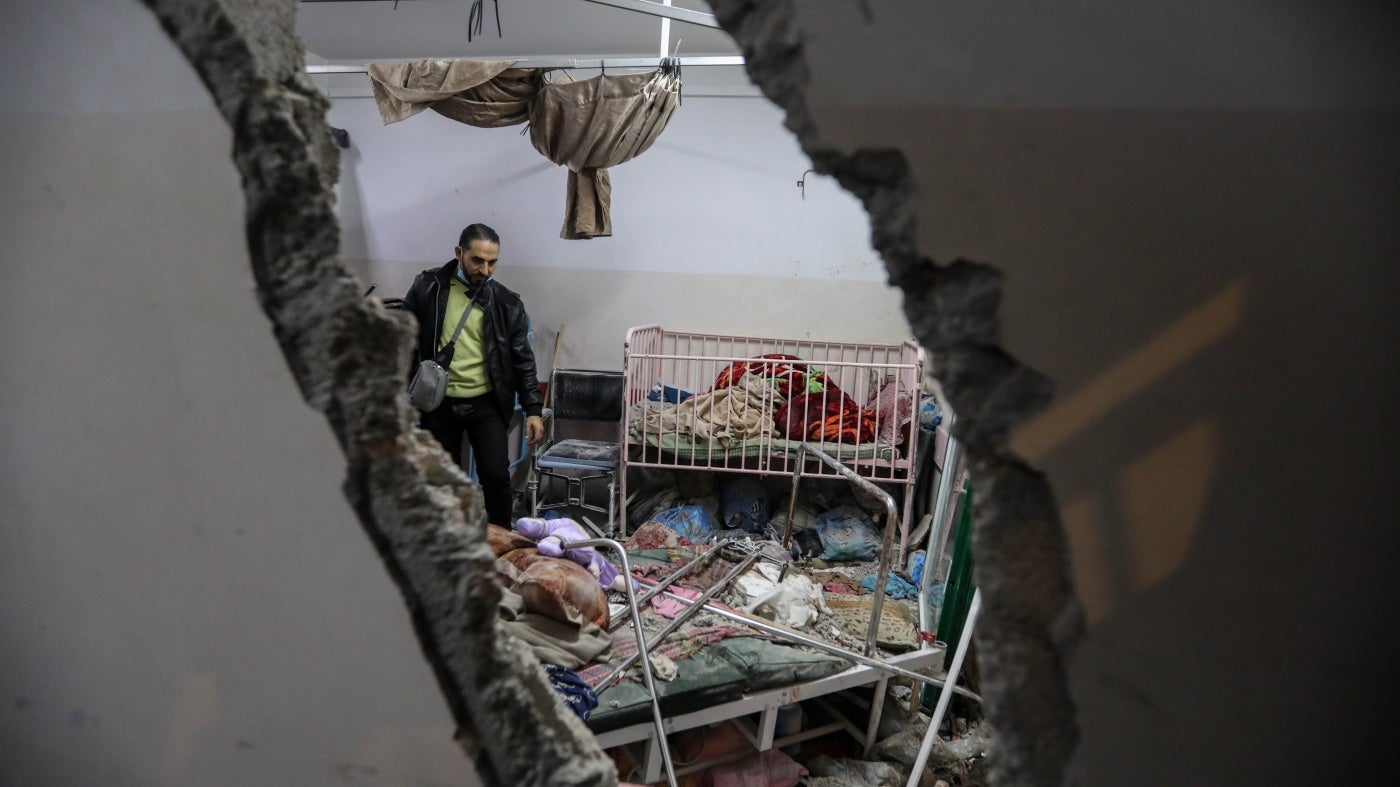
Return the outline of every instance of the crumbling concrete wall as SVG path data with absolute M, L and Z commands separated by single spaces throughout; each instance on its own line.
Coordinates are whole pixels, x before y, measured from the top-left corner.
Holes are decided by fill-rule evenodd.
M 412 428 L 413 416 L 402 394 L 411 337 L 406 323 L 360 295 L 359 285 L 336 259 L 338 230 L 332 207 L 338 160 L 324 120 L 326 102 L 304 75 L 304 52 L 294 33 L 295 0 L 146 0 L 205 84 L 234 133 L 234 161 L 245 183 L 247 241 L 259 297 L 304 398 L 326 416 L 349 464 L 344 490 L 409 607 L 419 640 L 458 725 L 457 737 L 487 784 L 599 785 L 617 782 L 614 768 L 576 716 L 563 707 L 527 649 L 497 628 L 493 560 L 484 536 L 484 512 L 477 491 L 431 439 Z
M 1046 785 L 1062 783 L 1079 736 L 1064 661 L 1083 628 L 1069 577 L 1068 551 L 1054 496 L 1044 476 L 1010 454 L 1005 446 L 1012 426 L 1038 412 L 1050 400 L 1049 380 L 1018 362 L 1001 348 L 997 314 L 1001 275 L 989 265 L 962 260 L 941 264 L 919 253 L 917 238 L 915 186 L 902 153 L 895 149 L 842 151 L 824 143 L 807 107 L 806 92 L 810 77 L 795 5 L 791 1 L 713 0 L 717 17 L 743 48 L 750 78 L 787 113 L 787 124 L 821 173 L 831 175 L 864 202 L 871 219 L 873 244 L 885 260 L 891 282 L 903 289 L 906 315 L 917 339 L 928 350 L 933 368 L 958 419 L 954 433 L 964 444 L 978 492 L 974 549 L 977 583 L 983 594 L 983 609 L 976 631 L 987 713 L 999 735 L 993 776 L 997 785 Z
M 247 194 L 247 235 L 259 296 L 302 393 L 327 418 L 348 460 L 347 495 L 409 605 L 420 641 L 484 780 L 493 784 L 605 784 L 616 780 L 611 765 L 572 713 L 565 712 L 525 649 L 495 628 L 497 590 L 483 533 L 484 514 L 475 490 L 430 439 L 412 429 L 412 415 L 400 392 L 410 338 L 404 324 L 360 296 L 357 283 L 336 260 L 337 229 L 331 203 L 338 162 L 324 125 L 325 102 L 303 75 L 303 52 L 294 35 L 293 0 L 146 0 L 207 85 L 235 134 L 234 158 Z M 792 3 L 719 0 L 715 12 L 744 49 L 751 77 L 780 108 L 819 172 L 832 175 L 863 201 L 872 218 L 874 244 L 887 262 L 891 281 L 905 291 L 906 314 L 959 418 L 957 434 L 965 443 L 979 489 L 977 560 L 985 607 L 978 634 L 989 716 L 1000 734 L 997 782 L 1002 785 L 1059 783 L 1076 742 L 1075 724 L 1063 670 L 1063 654 L 1080 630 L 1054 498 L 1043 477 L 1004 451 L 1009 428 L 1046 404 L 1049 383 L 1000 349 L 997 318 L 1001 277 L 992 267 L 962 260 L 940 265 L 917 251 L 910 172 L 896 149 L 842 153 L 824 145 L 804 106 L 808 75 Z

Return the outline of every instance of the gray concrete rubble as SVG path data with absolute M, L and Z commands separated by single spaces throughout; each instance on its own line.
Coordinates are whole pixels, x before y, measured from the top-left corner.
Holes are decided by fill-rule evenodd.
M 809 787 L 857 785 L 878 785 L 892 787 L 903 787 L 907 784 L 921 744 L 923 724 L 881 740 L 869 760 L 821 755 L 805 758 L 799 754 L 798 758 L 809 771 L 809 777 L 802 782 Z M 968 734 L 953 739 L 936 741 L 917 783 L 923 787 L 959 785 L 965 787 L 986 784 L 985 758 L 992 746 L 992 733 L 988 725 L 973 725 Z
M 615 785 L 615 768 L 576 716 L 564 708 L 527 649 L 498 629 L 496 603 L 500 594 L 484 532 L 485 517 L 479 494 L 430 437 L 413 429 L 413 416 L 402 393 L 411 341 L 408 322 L 362 296 L 361 287 L 337 259 L 339 229 L 332 207 L 339 162 L 324 119 L 328 103 L 304 75 L 304 50 L 294 32 L 295 0 L 145 0 L 199 75 L 234 134 L 233 160 L 242 177 L 246 198 L 246 236 L 259 299 L 304 398 L 326 416 L 349 464 L 344 491 L 408 605 L 415 630 L 457 724 L 457 739 L 474 760 L 484 783 L 500 785 Z

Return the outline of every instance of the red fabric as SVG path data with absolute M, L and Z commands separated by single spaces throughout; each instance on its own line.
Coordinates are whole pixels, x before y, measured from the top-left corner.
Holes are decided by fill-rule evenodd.
M 825 391 L 811 394 L 800 394 L 791 398 L 773 414 L 776 427 L 791 440 L 829 441 L 855 444 L 874 441 L 876 437 L 876 420 L 872 414 L 863 410 L 848 396 L 833 385 L 827 385 Z
M 827 378 L 823 372 L 809 373 L 806 365 L 796 356 L 775 353 L 758 356 L 753 360 L 733 362 L 718 375 L 711 390 L 720 390 L 731 386 L 747 373 L 753 373 L 776 381 L 775 389 L 784 399 L 807 390 L 808 379 L 812 378 L 825 383 Z M 787 363 L 791 361 L 800 361 L 797 363 Z
M 775 353 L 758 356 L 751 360 L 733 362 L 716 377 L 712 390 L 718 390 L 732 386 L 745 374 L 752 373 L 774 380 L 777 393 L 788 400 L 774 412 L 774 420 L 780 433 L 793 440 L 827 441 L 855 444 L 875 441 L 877 436 L 875 414 L 863 410 L 822 372 L 812 371 L 796 356 Z M 821 387 L 817 393 L 806 393 L 815 383 Z
M 846 595 L 859 595 L 857 591 L 849 585 L 843 582 L 834 580 L 828 582 L 823 585 L 824 590 L 834 593 Z
M 651 549 L 678 547 L 691 547 L 695 545 L 674 530 L 658 522 L 648 521 L 638 528 L 624 546 L 626 550 L 630 552 Z

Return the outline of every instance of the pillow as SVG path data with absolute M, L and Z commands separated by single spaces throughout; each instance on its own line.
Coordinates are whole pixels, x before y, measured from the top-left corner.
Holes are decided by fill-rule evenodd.
M 488 542 L 493 554 L 498 557 L 513 550 L 534 547 L 534 543 L 523 536 L 498 525 L 488 524 L 487 528 Z
M 526 610 L 559 621 L 578 625 L 588 620 L 606 630 L 609 626 L 610 616 L 606 594 L 596 579 L 587 569 L 567 559 L 550 557 L 539 554 L 532 543 L 529 548 L 512 550 L 498 558 L 496 568 L 506 586 L 522 597 Z

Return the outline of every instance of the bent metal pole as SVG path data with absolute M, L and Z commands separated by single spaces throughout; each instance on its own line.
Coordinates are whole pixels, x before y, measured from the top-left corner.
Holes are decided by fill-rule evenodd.
M 703 606 L 707 611 L 729 620 L 745 625 L 778 638 L 809 646 L 856 663 L 883 671 L 892 675 L 940 687 L 946 685 L 944 680 L 920 674 L 827 642 L 823 640 L 805 635 L 787 628 L 778 626 L 710 603 L 699 604 L 697 599 L 693 600 L 673 593 L 663 592 L 665 596 L 686 605 Z M 979 695 L 961 687 L 954 687 L 953 692 L 979 703 L 983 701 Z M 644 580 L 639 580 L 641 584 L 646 584 Z
M 657 645 L 687 620 L 706 607 L 705 604 L 727 586 L 733 580 L 745 572 L 762 554 L 756 551 L 749 554 L 728 574 L 698 597 L 693 605 L 679 614 L 657 633 L 650 642 L 645 641 L 639 633 L 637 641 L 638 651 L 626 658 L 594 687 L 595 692 L 601 692 L 619 678 L 631 665 L 645 654 L 649 654 Z M 666 592 L 666 596 L 677 597 L 676 594 Z M 566 544 L 562 548 L 567 549 L 571 547 Z
M 670 787 L 677 787 L 677 781 L 667 742 L 665 728 L 654 683 L 651 663 L 648 659 L 642 669 L 645 685 L 649 693 L 657 740 Z M 601 547 L 616 552 L 623 569 L 624 576 L 631 577 L 630 561 L 624 548 L 616 540 L 599 538 L 562 544 L 563 549 L 591 547 L 597 548 Z M 640 648 L 644 635 L 633 583 L 629 581 L 625 583 L 625 592 L 628 599 L 632 622 L 637 640 Z M 601 693 L 601 686 L 596 690 Z
M 875 651 L 879 625 L 882 616 L 889 575 L 894 532 L 897 527 L 896 505 L 892 496 L 869 480 L 859 475 L 815 444 L 803 443 L 804 453 L 809 453 L 840 474 L 849 482 L 880 500 L 886 511 L 886 515 L 871 614 L 865 646 L 865 656 L 872 656 Z
M 938 736 L 938 729 L 952 696 L 945 686 L 940 695 L 921 744 L 906 787 L 916 787 L 919 783 L 931 752 L 934 738 Z M 948 675 L 948 680 L 955 685 L 970 643 L 973 629 L 981 608 L 981 596 L 979 588 L 974 593 Z
M 724 542 L 720 542 L 705 552 L 700 554 L 662 579 L 658 580 L 657 584 L 635 599 L 639 606 L 644 604 L 656 595 L 667 588 L 687 573 L 698 564 L 714 555 L 724 546 Z M 614 631 L 626 622 L 621 619 L 610 621 L 608 631 Z

